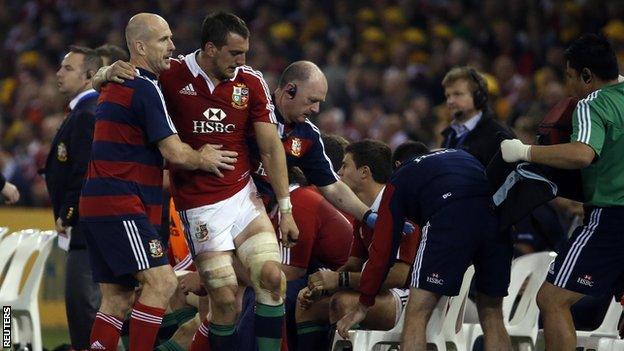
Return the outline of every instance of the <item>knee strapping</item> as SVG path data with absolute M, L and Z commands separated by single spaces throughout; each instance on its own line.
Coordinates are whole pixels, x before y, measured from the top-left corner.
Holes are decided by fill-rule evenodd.
M 226 286 L 237 286 L 237 280 L 236 275 L 232 263 L 232 257 L 229 255 L 220 255 L 207 259 L 204 265 L 202 273 L 207 275 L 207 277 L 204 281 L 208 289 L 215 289 Z
M 280 251 L 275 234 L 271 232 L 261 232 L 247 239 L 237 250 L 237 254 L 244 266 L 250 269 L 250 278 L 256 292 L 257 301 L 264 304 L 271 305 L 278 305 L 282 303 L 286 288 L 286 279 L 284 274 L 280 269 L 281 279 L 279 291 L 279 299 L 275 301 L 274 296 L 275 292 L 268 290 L 262 286 L 261 281 L 262 270 L 265 262 L 272 261 L 276 263 L 278 270 L 281 260 Z

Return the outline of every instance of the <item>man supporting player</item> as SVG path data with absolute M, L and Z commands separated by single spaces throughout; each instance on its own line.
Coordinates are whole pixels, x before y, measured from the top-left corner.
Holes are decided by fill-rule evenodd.
M 334 324 L 348 311 L 357 304 L 358 294 L 355 290 L 359 284 L 362 268 L 369 255 L 369 248 L 373 232 L 364 224 L 358 221 L 353 228 L 353 243 L 347 263 L 336 271 L 324 270 L 312 274 L 309 278 L 308 287 L 302 290 L 299 295 L 300 303 L 297 310 L 298 336 L 299 350 L 327 349 L 327 335 L 329 323 Z M 351 144 L 346 147 L 344 160 L 339 171 L 342 181 L 350 187 L 358 197 L 374 211 L 378 209 L 385 184 L 392 173 L 391 156 L 390 148 L 382 142 L 371 140 L 365 140 Z M 376 304 L 362 324 L 363 327 L 379 330 L 390 330 L 396 323 L 406 303 L 409 291 L 405 288 L 409 282 L 409 273 L 414 260 L 420 239 L 418 233 L 403 235 L 396 261 L 392 267 L 383 285 L 383 290 L 376 298 Z M 330 297 L 322 297 L 326 292 L 333 293 Z
M 298 61 L 291 64 L 283 71 L 273 97 L 276 108 L 275 112 L 278 124 L 278 128 L 289 168 L 295 166 L 302 170 L 308 181 L 317 187 L 323 196 L 338 209 L 359 219 L 363 218 L 367 214 L 368 208 L 355 195 L 352 190 L 338 178 L 326 153 L 319 129 L 308 119 L 319 111 L 321 102 L 325 100 L 328 88 L 326 77 L 317 65 L 309 61 Z M 266 176 L 263 163 L 252 151 L 252 159 L 255 179 L 259 190 L 264 195 L 272 196 L 266 180 Z M 374 217 L 370 217 L 368 224 L 372 226 Z
M 484 332 L 484 350 L 511 350 L 511 344 L 503 323 L 502 298 L 507 294 L 512 254 L 511 241 L 498 233 L 498 220 L 492 208 L 489 184 L 483 167 L 476 158 L 461 150 L 448 149 L 419 156 L 404 162 L 391 178 L 384 191 L 381 201 L 378 220 L 369 252 L 374 253 L 370 255 L 362 274 L 359 287 L 361 293 L 358 304 L 338 322 L 337 329 L 343 337 L 348 337 L 348 331 L 353 325 L 362 321 L 373 304 L 398 248 L 403 224 L 406 217 L 422 227 L 422 241 L 415 260 L 402 338 L 401 350 L 426 350 L 426 325 L 441 295 L 454 296 L 458 294 L 466 270 L 471 263 L 475 265 L 476 275 L 477 303 L 480 322 Z
M 130 346 L 133 351 L 151 350 L 167 304 L 176 287 L 176 279 L 164 253 L 164 248 L 155 226 L 160 225 L 162 198 L 163 158 L 176 167 L 213 171 L 219 167 L 227 169 L 234 160 L 209 147 L 203 147 L 200 153 L 181 142 L 165 108 L 164 101 L 156 80 L 159 73 L 169 68 L 171 54 L 175 48 L 171 39 L 171 32 L 166 21 L 158 15 L 143 13 L 131 17 L 126 28 L 126 38 L 131 56 L 131 62 L 139 71 L 138 77 L 121 85 L 112 83 L 103 89 L 99 99 L 91 157 L 79 204 L 81 224 L 88 242 L 94 278 L 101 285 L 102 303 L 93 326 L 90 350 L 116 350 L 123 318 L 133 302 L 135 285 L 139 282 L 143 289 L 133 305 L 130 326 Z
M 292 208 L 289 197 L 284 153 L 277 132 L 274 110 L 269 93 L 261 73 L 243 65 L 249 46 L 249 32 L 244 22 L 233 14 L 219 12 L 208 15 L 202 25 L 201 49 L 172 62 L 172 67 L 161 75 L 160 80 L 169 111 L 182 139 L 192 145 L 200 145 L 208 141 L 239 153 L 236 169 L 216 177 L 202 172 L 171 171 L 171 181 L 174 199 L 183 220 L 192 254 L 213 303 L 211 307 L 212 319 L 210 327 L 205 320 L 195 338 L 191 349 L 203 349 L 209 342 L 214 350 L 229 350 L 234 344 L 236 277 L 232 264 L 232 250 L 236 249 L 238 257 L 250 272 L 258 303 L 256 311 L 257 322 L 264 328 L 255 328 L 261 351 L 279 348 L 283 312 L 283 292 L 286 281 L 279 267 L 280 255 L 274 231 L 249 175 L 251 171 L 245 137 L 253 126 L 262 160 L 265 165 L 283 217 L 280 227 L 285 245 L 290 246 L 296 241 L 298 233 L 292 215 Z M 116 71 L 100 70 L 98 81 L 132 79 L 133 74 L 128 65 L 119 63 L 112 66 Z

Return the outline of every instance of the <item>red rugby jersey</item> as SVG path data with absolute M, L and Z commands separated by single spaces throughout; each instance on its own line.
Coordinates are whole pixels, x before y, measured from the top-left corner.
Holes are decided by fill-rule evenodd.
M 238 159 L 233 171 L 222 170 L 223 178 L 198 170 L 192 171 L 172 169 L 170 173 L 173 196 L 179 211 L 215 203 L 228 198 L 243 188 L 249 180 L 250 172 L 249 150 L 246 141 L 246 136 L 254 122 L 277 123 L 268 87 L 261 73 L 247 66 L 238 67 L 233 79 L 221 81 L 216 87 L 196 62 L 197 51 L 177 60 L 171 60 L 171 68 L 160 75 L 160 81 L 169 113 L 175 125 L 181 140 L 196 149 L 207 143 L 214 144 L 222 144 L 224 149 L 238 152 Z

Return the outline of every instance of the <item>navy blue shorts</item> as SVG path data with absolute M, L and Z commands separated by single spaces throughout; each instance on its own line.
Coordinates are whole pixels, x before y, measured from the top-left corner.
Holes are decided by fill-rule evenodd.
M 459 293 L 464 273 L 471 263 L 475 266 L 475 282 L 477 291 L 489 296 L 498 297 L 506 296 L 509 283 L 513 248 L 510 235 L 498 232 L 498 219 L 490 205 L 490 198 L 471 198 L 457 200 L 444 207 L 434 214 L 422 229 L 422 237 L 420 246 L 415 259 L 411 286 L 447 296 L 454 296 Z
M 169 264 L 167 258 L 167 250 L 154 226 L 148 222 L 147 218 L 132 219 L 115 222 L 81 222 L 81 227 L 87 240 L 94 281 L 100 283 L 109 283 L 130 286 L 137 286 L 137 281 L 133 275 L 138 272 L 150 268 Z
M 559 287 L 586 295 L 597 296 L 621 293 L 621 284 L 624 279 L 624 207 L 614 207 L 608 208 L 590 207 L 585 210 L 585 217 L 583 225 L 578 227 L 558 254 L 556 259 L 549 269 L 547 281 Z

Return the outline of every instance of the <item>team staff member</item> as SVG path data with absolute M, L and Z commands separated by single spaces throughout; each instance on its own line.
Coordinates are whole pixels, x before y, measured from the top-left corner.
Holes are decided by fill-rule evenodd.
M 172 35 L 167 22 L 158 15 L 142 13 L 132 17 L 126 28 L 126 39 L 132 62 L 137 68 L 139 76 L 122 84 L 110 84 L 103 89 L 99 98 L 91 156 L 79 204 L 81 226 L 87 239 L 94 279 L 101 284 L 102 302 L 91 332 L 91 350 L 116 350 L 123 319 L 134 301 L 134 288 L 138 281 L 143 289 L 132 307 L 130 326 L 130 349 L 134 351 L 151 350 L 169 300 L 176 288 L 177 280 L 168 261 L 156 227 L 160 225 L 162 206 L 163 158 L 173 167 L 216 172 L 217 167 L 230 168 L 235 159 L 224 159 L 221 153 L 208 146 L 202 147 L 199 152 L 181 142 L 167 112 L 157 81 L 158 74 L 170 67 L 170 56 L 175 48 L 171 39 Z
M 368 209 L 342 181 L 337 176 L 326 152 L 319 129 L 308 119 L 319 112 L 321 102 L 325 100 L 328 88 L 326 77 L 317 65 L 309 61 L 298 61 L 291 64 L 283 71 L 272 99 L 275 104 L 275 114 L 277 119 L 280 136 L 286 155 L 286 159 L 289 167 L 297 167 L 302 170 L 308 181 L 317 187 L 323 196 L 338 209 L 359 219 L 364 217 Z M 254 178 L 260 192 L 269 197 L 273 196 L 268 185 L 264 167 L 252 142 L 252 158 L 254 174 Z
M 374 231 L 369 258 L 362 273 L 359 288 L 361 293 L 358 304 L 338 322 L 337 330 L 345 338 L 349 328 L 365 318 L 368 310 L 373 304 L 399 245 L 403 224 L 406 218 L 421 226 L 422 240 L 416 257 L 412 274 L 410 294 L 402 338 L 401 350 L 426 350 L 426 325 L 441 295 L 454 296 L 459 292 L 465 271 L 472 262 L 475 266 L 476 276 L 477 303 L 480 322 L 484 332 L 484 350 L 511 350 L 511 344 L 503 323 L 502 300 L 507 293 L 513 247 L 498 232 L 498 220 L 492 208 L 490 189 L 483 167 L 476 158 L 461 150 L 448 149 L 416 157 L 404 162 L 391 178 L 385 189 L 381 200 L 378 222 Z
M 499 148 L 499 141 L 505 137 L 510 138 L 514 135 L 505 127 L 493 118 L 492 113 L 488 106 L 488 94 L 486 81 L 475 69 L 467 67 L 457 67 L 450 70 L 445 76 L 442 82 L 446 99 L 446 105 L 453 119 L 449 127 L 442 132 L 444 137 L 441 147 L 462 149 L 473 155 L 486 167 Z
M 503 141 L 501 147 L 503 158 L 508 162 L 523 160 L 564 169 L 581 169 L 583 192 L 586 200 L 584 224 L 577 229 L 559 254 L 539 292 L 537 300 L 543 318 L 546 346 L 548 350 L 574 350 L 576 346 L 576 333 L 570 310 L 571 306 L 585 295 L 599 296 L 614 292 L 617 284 L 621 283 L 624 270 L 624 165 L 621 158 L 624 151 L 624 83 L 618 82 L 618 63 L 614 50 L 605 38 L 594 34 L 586 34 L 577 39 L 566 51 L 566 83 L 575 96 L 581 99 L 577 105 L 573 115 L 573 131 L 570 143 L 547 146 L 529 146 L 516 139 Z
M 291 246 L 298 234 L 292 215 L 292 208 L 289 197 L 285 157 L 278 135 L 270 95 L 261 73 L 244 64 L 249 45 L 249 32 L 245 22 L 231 13 L 217 12 L 207 15 L 202 25 L 201 49 L 172 62 L 171 68 L 159 76 L 169 111 L 183 141 L 195 147 L 209 141 L 239 153 L 236 168 L 217 177 L 201 172 L 172 169 L 170 174 L 173 198 L 182 218 L 192 255 L 212 301 L 210 326 L 205 320 L 202 330 L 210 330 L 208 339 L 204 334 L 197 333 L 191 349 L 204 349 L 209 342 L 213 350 L 228 350 L 233 347 L 236 316 L 235 297 L 237 282 L 232 263 L 233 250 L 250 271 L 257 300 L 256 316 L 268 328 L 256 329 L 260 350 L 270 350 L 279 347 L 283 314 L 283 292 L 280 287 L 287 282 L 280 269 L 279 249 L 273 228 L 262 203 L 256 196 L 255 186 L 250 176 L 251 172 L 246 137 L 252 128 L 273 188 L 277 196 L 282 217 L 280 228 L 285 241 Z
M 96 313 L 100 306 L 101 294 L 98 286 L 92 279 L 86 241 L 79 225 L 78 201 L 90 156 L 95 120 L 95 113 L 98 95 L 91 85 L 91 78 L 102 65 L 102 61 L 95 51 L 85 47 L 71 46 L 63 60 L 57 74 L 59 91 L 69 100 L 69 113 L 61 125 L 51 144 L 44 171 L 47 188 L 51 199 L 57 232 L 61 235 L 70 236 L 69 251 L 66 260 L 65 299 L 71 346 L 76 350 L 89 349 L 89 336 Z

